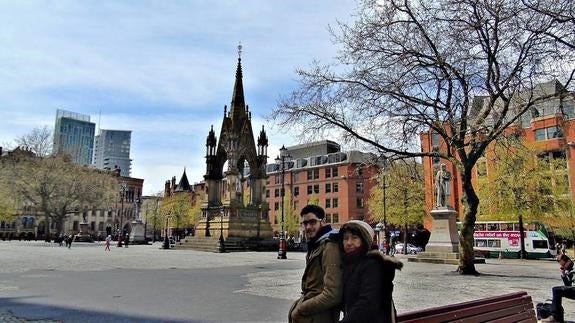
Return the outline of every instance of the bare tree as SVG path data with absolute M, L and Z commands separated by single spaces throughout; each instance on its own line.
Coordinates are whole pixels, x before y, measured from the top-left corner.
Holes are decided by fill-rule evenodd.
M 63 225 L 68 215 L 84 208 L 99 208 L 108 207 L 113 204 L 117 195 L 117 178 L 111 173 L 74 164 L 65 156 L 55 156 L 43 158 L 32 157 L 14 164 L 10 171 L 14 179 L 12 188 L 25 203 L 32 205 L 43 212 L 47 219 L 46 224 L 46 234 L 50 236 L 49 222 L 54 221 L 58 232 L 63 232 Z
M 568 85 L 573 74 L 571 63 L 575 52 L 567 46 L 558 46 L 556 40 L 545 33 L 553 27 L 553 17 L 533 11 L 517 1 L 433 0 L 364 0 L 359 3 L 353 24 L 340 23 L 333 33 L 341 49 L 336 64 L 313 63 L 309 70 L 299 70 L 300 86 L 289 97 L 282 99 L 270 117 L 291 131 L 315 137 L 328 133 L 339 133 L 343 139 L 361 144 L 365 148 L 394 158 L 439 156 L 457 165 L 462 180 L 464 212 L 460 237 L 460 262 L 458 271 L 463 274 L 477 274 L 473 261 L 473 232 L 479 201 L 471 180 L 473 167 L 487 146 L 535 104 L 544 98 L 534 85 L 543 81 L 558 78 Z M 421 131 L 429 131 L 441 137 L 446 149 L 440 152 L 422 152 L 417 143 Z
M 50 127 L 46 126 L 40 128 L 35 128 L 29 133 L 16 138 L 15 142 L 20 146 L 28 149 L 36 155 L 36 156 L 41 157 L 49 156 L 52 152 L 53 140 L 53 133 Z

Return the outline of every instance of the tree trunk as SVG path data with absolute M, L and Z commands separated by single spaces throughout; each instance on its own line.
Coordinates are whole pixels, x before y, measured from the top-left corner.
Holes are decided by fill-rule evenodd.
M 459 262 L 458 272 L 463 275 L 479 275 L 474 266 L 474 240 L 473 235 L 477 212 L 479 204 L 479 200 L 471 182 L 471 169 L 461 171 L 461 175 L 463 190 L 463 196 L 462 201 L 464 206 L 465 212 L 463 219 L 461 219 L 462 224 L 459 239 L 459 253 L 460 257 Z

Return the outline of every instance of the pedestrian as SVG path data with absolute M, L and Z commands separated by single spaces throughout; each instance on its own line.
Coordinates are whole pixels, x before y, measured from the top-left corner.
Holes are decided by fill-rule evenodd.
M 396 321 L 396 313 L 392 295 L 393 291 L 393 280 L 395 276 L 395 271 L 402 269 L 403 263 L 393 257 L 385 256 L 374 243 L 374 231 L 368 223 L 358 220 L 351 220 L 342 226 L 339 232 L 343 254 L 343 308 L 344 318 L 339 322 L 376 323 L 390 323 Z
M 308 322 L 329 323 L 338 321 L 342 296 L 342 266 L 341 253 L 338 243 L 337 231 L 332 229 L 330 225 L 326 223 L 324 210 L 316 205 L 307 205 L 300 212 L 302 223 L 308 243 L 306 258 L 306 265 L 302 279 L 302 296 L 294 302 L 289 311 L 288 320 L 293 323 Z
M 564 322 L 564 310 L 562 306 L 562 298 L 564 297 L 570 299 L 575 300 L 575 288 L 573 285 L 574 274 L 575 274 L 573 261 L 566 255 L 564 254 L 559 257 L 558 261 L 560 266 L 561 276 L 565 286 L 556 286 L 552 288 L 552 299 L 551 312 L 553 314 L 541 322 Z
M 70 250 L 71 248 L 71 247 L 73 240 L 73 236 L 70 234 L 67 239 L 67 246 Z
M 112 238 L 111 239 L 111 235 L 108 235 L 105 240 L 105 251 L 111 251 L 110 247 Z
M 126 233 L 125 236 L 124 240 L 124 244 L 125 248 L 128 248 L 129 246 L 129 234 Z

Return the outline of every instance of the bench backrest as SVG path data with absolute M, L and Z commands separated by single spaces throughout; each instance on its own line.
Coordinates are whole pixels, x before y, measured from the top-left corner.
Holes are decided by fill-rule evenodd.
M 525 292 L 517 292 L 508 294 L 471 301 L 426 309 L 405 313 L 398 315 L 398 322 L 407 323 L 429 323 L 452 322 L 502 322 L 537 322 L 531 297 Z

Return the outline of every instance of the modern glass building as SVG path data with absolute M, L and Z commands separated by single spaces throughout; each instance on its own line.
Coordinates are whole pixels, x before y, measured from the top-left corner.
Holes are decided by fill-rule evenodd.
M 90 116 L 68 111 L 58 109 L 56 119 L 54 135 L 54 144 L 53 149 L 54 153 L 64 153 L 70 155 L 73 162 L 82 165 L 89 165 L 92 163 L 93 149 L 95 130 L 95 124 L 90 121 Z
M 112 170 L 118 168 L 121 170 L 121 176 L 130 177 L 131 169 L 130 149 L 131 143 L 131 130 L 107 130 L 101 129 L 99 134 L 95 137 L 93 163 L 94 167 L 99 169 Z

